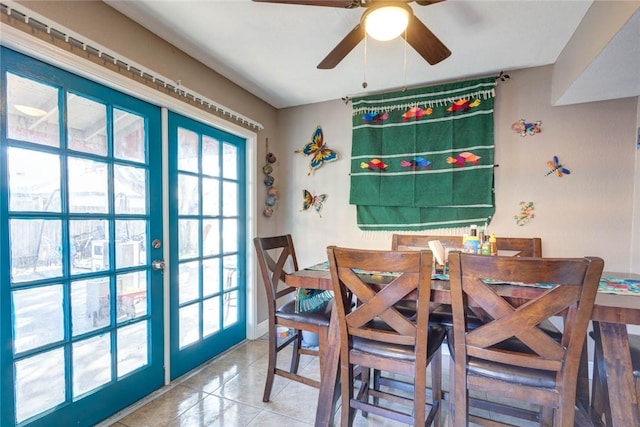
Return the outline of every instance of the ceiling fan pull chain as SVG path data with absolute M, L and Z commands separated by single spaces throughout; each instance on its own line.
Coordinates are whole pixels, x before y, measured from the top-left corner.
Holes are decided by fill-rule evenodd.
M 367 41 L 368 37 L 369 36 L 365 35 L 364 40 L 364 58 L 363 62 L 364 62 L 363 76 L 363 80 L 362 87 L 366 89 L 368 85 L 366 81 L 366 77 L 367 59 Z
M 404 44 L 403 59 L 403 88 L 402 90 L 403 92 L 407 90 L 406 80 L 407 74 L 407 43 L 408 45 L 407 38 L 408 28 L 409 27 L 405 28 Z

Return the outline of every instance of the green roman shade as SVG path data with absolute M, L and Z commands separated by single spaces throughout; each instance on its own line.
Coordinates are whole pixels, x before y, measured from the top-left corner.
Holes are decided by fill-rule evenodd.
M 413 231 L 486 224 L 495 211 L 493 188 L 494 146 L 493 111 L 495 92 L 495 78 L 481 79 L 357 98 L 353 98 L 353 112 L 350 203 L 357 206 L 357 223 L 361 230 Z

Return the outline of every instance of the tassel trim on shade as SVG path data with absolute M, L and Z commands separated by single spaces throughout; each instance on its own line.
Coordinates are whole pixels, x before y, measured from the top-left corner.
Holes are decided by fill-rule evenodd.
M 361 115 L 367 113 L 384 111 L 388 112 L 400 110 L 402 111 L 414 107 L 418 107 L 424 109 L 451 105 L 453 103 L 461 99 L 485 99 L 494 98 L 496 94 L 495 89 L 495 82 L 491 83 L 479 83 L 475 86 L 464 88 L 463 92 L 460 89 L 433 93 L 422 93 L 385 99 L 382 95 L 379 99 L 369 99 L 376 96 L 372 96 L 365 99 L 358 99 L 353 101 L 352 114 L 354 116 Z

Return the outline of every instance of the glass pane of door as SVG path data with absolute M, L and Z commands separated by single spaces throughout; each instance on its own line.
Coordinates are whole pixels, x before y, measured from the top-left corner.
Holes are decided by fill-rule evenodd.
M 170 199 L 176 201 L 175 206 L 170 206 L 171 241 L 176 242 L 171 251 L 171 295 L 171 377 L 176 378 L 214 356 L 243 340 L 246 336 L 244 267 L 245 233 L 245 140 L 201 123 L 170 112 L 169 119 L 169 151 Z
M 162 272 L 150 269 L 151 260 L 162 256 L 162 250 L 151 247 L 151 239 L 161 239 L 161 169 L 160 144 L 160 112 L 158 108 L 1 47 L 2 128 L 0 134 L 0 279 L 0 342 L 14 342 L 0 349 L 1 396 L 1 425 L 92 425 L 163 386 Z M 152 212 L 150 200 L 156 201 Z

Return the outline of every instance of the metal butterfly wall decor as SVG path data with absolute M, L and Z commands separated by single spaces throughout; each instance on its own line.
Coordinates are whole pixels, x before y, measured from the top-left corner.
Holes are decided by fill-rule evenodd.
M 326 194 L 321 194 L 314 197 L 308 190 L 304 189 L 303 192 L 303 206 L 302 211 L 305 211 L 313 207 L 320 216 L 322 216 L 320 212 L 321 212 L 324 204 L 328 197 Z
M 295 153 L 300 153 L 306 156 L 312 156 L 310 162 L 308 175 L 309 175 L 324 164 L 338 159 L 338 156 L 336 152 L 328 148 L 324 144 L 322 128 L 319 125 L 312 136 L 311 142 L 307 143 L 302 150 L 296 150 Z

